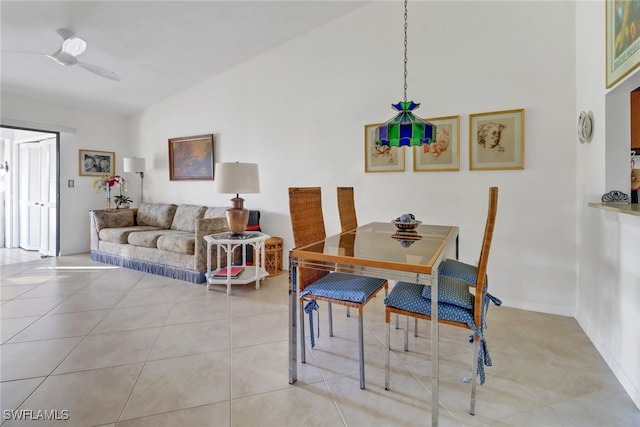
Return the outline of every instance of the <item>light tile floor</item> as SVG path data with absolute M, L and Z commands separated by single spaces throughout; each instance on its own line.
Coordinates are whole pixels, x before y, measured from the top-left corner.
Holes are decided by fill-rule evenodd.
M 358 388 L 356 317 L 346 317 L 341 307 L 334 308 L 334 338 L 327 337 L 326 310 L 321 306 L 321 334 L 305 365 L 299 365 L 299 381 L 294 385 L 288 385 L 288 296 L 287 273 L 264 281 L 259 291 L 252 285 L 234 286 L 230 296 L 222 288 L 208 291 L 202 286 L 96 263 L 86 255 L 44 258 L 22 251 L 0 249 L 0 321 L 0 396 L 4 426 L 322 426 L 413 426 L 430 424 L 430 327 L 421 321 L 419 338 L 411 337 L 410 352 L 402 352 L 403 331 L 392 329 L 392 364 L 391 391 L 384 391 L 384 298 L 378 297 L 365 308 L 366 391 Z M 470 373 L 471 350 L 464 331 L 441 325 L 440 426 L 640 426 L 640 413 L 573 318 L 492 306 L 489 311 L 487 337 L 494 366 L 487 368 L 487 383 L 478 389 L 477 416 L 468 415 L 469 386 L 461 380 Z M 52 422 L 8 420 L 9 411 L 16 410 L 56 410 L 61 418 L 68 412 L 69 420 Z

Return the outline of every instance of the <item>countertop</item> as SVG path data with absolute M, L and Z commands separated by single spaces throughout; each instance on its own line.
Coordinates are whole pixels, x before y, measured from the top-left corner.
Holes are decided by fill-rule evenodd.
M 599 202 L 595 203 L 588 203 L 588 206 L 602 209 L 614 211 L 625 214 L 629 214 L 633 215 L 640 216 L 640 204 L 634 203 L 635 204 L 621 203 L 608 203 Z

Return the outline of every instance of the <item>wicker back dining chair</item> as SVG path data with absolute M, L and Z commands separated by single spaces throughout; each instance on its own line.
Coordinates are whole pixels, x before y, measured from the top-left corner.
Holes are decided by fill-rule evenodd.
M 323 301 L 327 303 L 329 323 L 329 336 L 333 336 L 333 329 L 331 311 L 331 303 L 357 308 L 358 318 L 358 325 L 360 388 L 365 389 L 364 360 L 364 350 L 363 309 L 367 302 L 383 289 L 387 292 L 388 284 L 387 280 L 353 275 L 340 272 L 331 272 L 305 267 L 303 263 L 297 270 L 296 280 L 299 303 L 300 321 L 301 362 L 305 364 L 305 346 L 304 313 L 309 313 L 311 341 L 312 349 L 314 345 L 314 335 L 312 321 L 312 311 L 318 308 L 317 301 Z M 326 236 L 322 207 L 320 187 L 294 187 L 289 189 L 290 212 L 295 248 L 323 240 Z M 303 306 L 306 299 L 308 304 Z
M 486 312 L 490 299 L 497 305 L 501 304 L 500 300 L 487 294 L 487 279 L 486 271 L 493 234 L 497 209 L 498 187 L 490 187 L 488 211 L 479 262 L 476 275 L 476 283 L 471 294 L 469 285 L 466 281 L 452 276 L 438 275 L 438 322 L 468 329 L 472 332 L 473 342 L 473 360 L 470 409 L 471 415 L 475 414 L 475 402 L 477 378 L 479 375 L 482 385 L 485 379 L 484 366 L 491 366 L 491 361 L 483 334 Z M 386 339 L 387 353 L 385 359 L 385 388 L 389 390 L 390 350 L 390 314 L 394 313 L 422 319 L 431 320 L 431 286 L 404 282 L 398 282 L 385 299 L 387 331 Z M 407 349 L 408 333 L 405 328 L 405 352 Z
M 337 200 L 342 233 L 354 229 L 358 227 L 354 198 L 354 187 L 337 187 Z M 348 306 L 346 314 L 350 318 L 350 309 Z
M 337 187 L 337 198 L 339 214 L 342 232 L 348 231 L 358 227 L 354 198 L 354 187 Z

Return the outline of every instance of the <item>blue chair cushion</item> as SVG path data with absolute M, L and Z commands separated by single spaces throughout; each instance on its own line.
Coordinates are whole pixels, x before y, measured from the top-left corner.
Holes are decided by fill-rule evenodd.
M 442 276 L 454 277 L 463 280 L 471 285 L 476 285 L 477 268 L 476 266 L 468 264 L 452 259 L 448 259 L 440 264 L 438 271 L 439 275 Z
M 440 276 L 438 283 L 438 300 L 441 302 L 461 307 L 467 309 L 473 309 L 474 299 L 474 295 L 469 292 L 469 284 L 462 280 L 446 276 Z M 422 297 L 429 300 L 431 299 L 431 285 L 423 286 Z
M 475 326 L 473 312 L 473 308 L 465 308 L 455 305 L 438 301 L 438 317 L 441 319 L 458 322 L 465 324 L 476 334 L 480 337 L 480 344 L 478 348 L 477 363 L 477 372 L 480 378 L 481 386 L 485 381 L 485 373 L 484 366 L 491 366 L 492 362 L 488 350 L 486 341 L 483 336 L 481 328 Z M 398 282 L 384 300 L 385 305 L 404 311 L 431 316 L 431 299 L 423 298 L 423 293 L 428 286 L 404 282 Z M 439 290 L 445 287 L 465 288 L 468 294 L 468 283 L 456 278 L 448 278 L 446 281 L 441 275 L 438 285 Z M 487 306 L 490 298 L 498 306 L 502 302 L 493 296 L 487 298 L 484 305 Z M 485 313 L 483 309 L 483 324 Z M 437 293 L 440 298 L 441 293 Z M 472 343 L 472 336 L 470 340 Z
M 431 316 L 431 299 L 423 298 L 423 292 L 428 286 L 404 282 L 398 282 L 384 300 L 385 305 L 402 310 L 421 314 Z M 473 308 L 465 308 L 444 302 L 438 302 L 438 318 L 464 323 L 475 329 L 473 314 Z M 469 286 L 464 282 L 460 280 L 458 286 Z M 441 288 L 442 278 L 439 283 L 439 290 Z M 458 279 L 449 278 L 457 282 Z
M 385 279 L 372 278 L 353 275 L 338 272 L 334 272 L 326 275 L 317 281 L 310 285 L 306 286 L 300 294 L 300 298 L 304 297 L 309 298 L 315 296 L 360 303 L 364 303 L 372 295 L 385 283 Z

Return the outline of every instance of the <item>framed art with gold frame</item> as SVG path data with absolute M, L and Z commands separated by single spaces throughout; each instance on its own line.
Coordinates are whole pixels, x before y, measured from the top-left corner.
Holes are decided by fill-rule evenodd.
M 605 0 L 606 13 L 606 87 L 609 88 L 613 86 L 640 65 L 640 4 L 635 1 Z
M 469 134 L 470 170 L 501 170 L 524 169 L 525 149 L 525 122 L 524 109 L 510 110 L 471 114 L 469 121 Z
M 426 120 L 436 125 L 436 141 L 432 144 L 413 147 L 413 171 L 420 172 L 460 171 L 459 161 L 460 141 L 459 133 L 460 131 L 460 116 L 446 116 L 448 117 L 427 118 Z
M 364 126 L 365 160 L 365 172 L 401 172 L 405 170 L 404 150 L 400 147 L 381 146 L 375 143 L 375 128 L 381 125 L 379 124 L 368 124 Z
M 168 139 L 170 180 L 214 180 L 214 143 L 213 134 L 173 138 Z
M 79 149 L 79 176 L 100 176 L 107 174 L 110 176 L 115 175 L 116 169 L 115 152 L 93 150 L 83 149 Z

